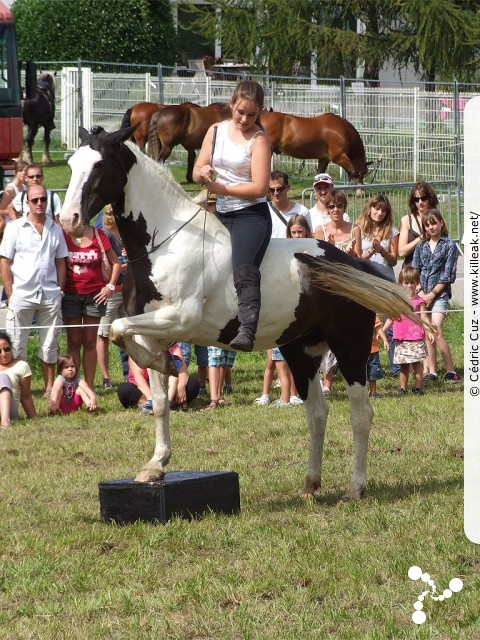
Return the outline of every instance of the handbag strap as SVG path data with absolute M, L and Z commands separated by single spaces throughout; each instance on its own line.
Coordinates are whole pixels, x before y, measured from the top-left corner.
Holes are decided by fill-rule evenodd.
M 106 254 L 100 235 L 98 232 L 97 228 L 94 227 L 94 233 L 98 244 L 100 248 L 100 250 L 102 254 L 102 257 L 105 261 L 106 257 Z

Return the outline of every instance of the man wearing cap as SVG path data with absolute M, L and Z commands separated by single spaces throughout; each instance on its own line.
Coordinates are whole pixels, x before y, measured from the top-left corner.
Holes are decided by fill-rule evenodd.
M 334 182 L 330 175 L 326 173 L 320 173 L 315 176 L 313 180 L 313 186 L 317 202 L 309 211 L 310 215 L 310 220 L 313 234 L 318 226 L 324 226 L 330 222 L 330 218 L 328 210 L 325 205 L 325 200 L 327 195 L 334 190 Z M 345 221 L 350 222 L 350 218 L 346 212 L 342 215 Z
M 272 221 L 272 238 L 286 238 L 286 228 L 288 221 L 293 214 L 300 214 L 305 216 L 309 224 L 311 225 L 310 215 L 308 209 L 301 204 L 293 201 L 288 198 L 288 193 L 290 189 L 288 175 L 281 171 L 272 171 L 269 186 L 270 200 L 269 205 Z

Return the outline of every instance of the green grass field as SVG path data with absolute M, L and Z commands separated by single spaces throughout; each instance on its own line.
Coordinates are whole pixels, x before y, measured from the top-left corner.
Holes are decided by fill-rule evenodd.
M 363 501 L 344 503 L 340 499 L 350 480 L 353 455 L 348 403 L 341 379 L 335 377 L 325 447 L 322 491 L 312 501 L 299 499 L 308 453 L 308 433 L 302 406 L 280 409 L 252 405 L 261 390 L 265 354 L 239 354 L 233 372 L 234 393 L 223 410 L 203 412 L 206 402 L 197 399 L 187 413 L 174 413 L 171 418 L 173 446 L 171 469 L 235 470 L 240 476 L 241 514 L 232 517 L 210 514 L 192 523 L 175 518 L 164 526 L 142 523 L 121 527 L 100 522 L 98 482 L 133 476 L 154 452 L 154 419 L 120 407 L 114 392 L 98 390 L 100 407 L 97 417 L 81 411 L 69 416 L 47 417 L 39 370 L 34 370 L 34 396 L 39 415 L 37 421 L 18 420 L 11 431 L 0 433 L 2 480 L 0 484 L 0 640 L 175 639 L 223 639 L 294 640 L 332 638 L 342 640 L 454 639 L 467 640 L 480 638 L 478 597 L 480 557 L 478 548 L 463 536 L 463 385 L 432 384 L 423 397 L 396 397 L 396 380 L 388 376 L 377 385 L 384 397 L 376 402 L 370 442 L 367 492 Z M 430 574 L 440 595 L 453 577 L 461 578 L 465 588 L 442 602 L 425 599 L 426 623 L 417 627 L 411 619 L 417 597 L 427 585 L 409 580 L 407 570 L 415 564 Z M 444 325 L 459 373 L 463 374 L 463 314 L 451 313 Z M 59 187 L 69 181 L 64 167 L 46 168 L 48 186 Z M 122 379 L 118 355 L 111 346 L 113 380 L 117 385 Z M 37 337 L 31 337 L 30 362 L 34 359 Z

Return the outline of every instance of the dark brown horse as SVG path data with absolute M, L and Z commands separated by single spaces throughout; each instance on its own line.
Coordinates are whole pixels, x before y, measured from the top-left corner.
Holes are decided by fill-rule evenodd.
M 364 146 L 358 132 L 349 121 L 335 114 L 327 113 L 313 117 L 300 117 L 279 112 L 268 112 L 261 115 L 261 122 L 270 140 L 272 150 L 276 153 L 283 153 L 292 157 L 302 159 L 318 159 L 318 172 L 324 172 L 330 160 L 345 169 L 349 176 L 351 182 L 361 184 L 368 171 Z
M 146 102 L 140 102 L 128 109 L 122 119 L 121 128 L 125 128 L 139 124 L 132 137 L 132 139 L 144 152 L 147 143 L 150 123 L 152 115 L 168 106 L 160 103 Z
M 54 77 L 48 73 L 43 73 L 39 75 L 37 82 L 37 92 L 34 98 L 25 100 L 23 107 L 23 121 L 27 128 L 27 135 L 24 141 L 25 148 L 22 159 L 29 164 L 33 164 L 32 148 L 36 134 L 37 135 L 39 127 L 44 127 L 44 148 L 41 162 L 47 164 L 52 161 L 49 154 L 50 138 L 50 133 L 55 127 L 54 119 L 55 113 L 55 88 Z
M 213 124 L 231 117 L 231 112 L 228 105 L 224 103 L 214 103 L 205 107 L 201 107 L 190 102 L 186 102 L 179 105 L 172 105 L 153 115 L 150 122 L 150 128 L 148 142 L 148 154 L 154 159 L 163 163 L 169 156 L 176 145 L 181 144 L 188 152 L 187 182 L 193 182 L 192 176 L 195 159 L 195 150 L 200 149 L 208 128 Z

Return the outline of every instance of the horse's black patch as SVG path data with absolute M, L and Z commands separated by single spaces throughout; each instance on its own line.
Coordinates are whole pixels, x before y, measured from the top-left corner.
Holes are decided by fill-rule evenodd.
M 129 262 L 122 290 L 125 307 L 129 316 L 143 314 L 146 304 L 154 300 L 160 301 L 162 297 L 161 293 L 154 286 L 150 278 L 152 271 L 152 264 L 148 252 L 148 246 L 151 240 L 151 236 L 147 230 L 147 222 L 141 212 L 135 222 L 131 211 L 128 216 L 118 214 L 118 203 L 115 203 L 113 208 L 120 234 L 124 242 Z
M 236 317 L 228 321 L 226 325 L 221 329 L 218 335 L 218 342 L 227 345 L 237 336 L 240 325 L 237 315 Z

